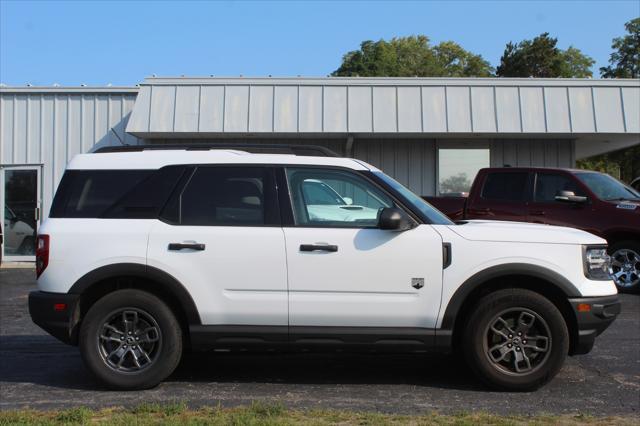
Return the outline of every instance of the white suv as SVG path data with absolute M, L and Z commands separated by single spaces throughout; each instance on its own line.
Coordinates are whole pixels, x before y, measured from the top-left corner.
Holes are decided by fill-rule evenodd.
M 416 195 L 374 167 L 359 160 L 328 156 L 326 150 L 314 147 L 237 145 L 235 149 L 213 146 L 122 147 L 76 156 L 69 164 L 37 241 L 38 291 L 30 293 L 29 306 L 33 321 L 58 339 L 78 346 L 88 368 L 111 388 L 137 389 L 155 386 L 175 370 L 184 349 L 350 349 L 414 351 L 460 351 L 479 378 L 492 387 L 512 390 L 535 389 L 550 380 L 560 369 L 566 356 L 590 352 L 596 337 L 614 320 L 620 310 L 615 284 L 609 279 L 605 240 L 585 232 L 569 228 L 509 222 L 474 221 L 454 223 Z

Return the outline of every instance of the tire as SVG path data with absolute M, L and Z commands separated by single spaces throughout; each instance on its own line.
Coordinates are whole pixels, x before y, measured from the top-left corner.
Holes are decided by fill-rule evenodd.
M 640 293 L 640 242 L 628 240 L 618 242 L 611 245 L 607 251 L 612 258 L 612 265 L 610 271 L 619 292 L 628 293 Z M 619 273 L 619 278 L 614 275 Z
M 568 353 L 569 347 L 569 336 L 566 323 L 562 315 L 553 303 L 540 294 L 525 289 L 506 289 L 494 292 L 480 299 L 473 309 L 465 325 L 462 346 L 467 363 L 477 376 L 491 388 L 510 391 L 528 391 L 537 389 L 551 380 L 560 370 Z
M 98 300 L 90 309 L 82 322 L 79 337 L 79 346 L 83 360 L 88 369 L 101 381 L 112 389 L 125 390 L 146 389 L 154 387 L 169 376 L 176 369 L 182 354 L 182 330 L 175 316 L 168 306 L 156 296 L 140 290 L 125 289 L 113 292 Z

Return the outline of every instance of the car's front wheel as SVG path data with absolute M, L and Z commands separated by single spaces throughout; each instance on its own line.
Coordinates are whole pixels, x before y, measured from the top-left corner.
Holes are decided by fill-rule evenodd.
M 640 292 L 640 242 L 628 241 L 623 241 L 612 244 L 609 248 L 609 252 L 611 259 L 610 274 L 620 292 L 636 293 Z
M 552 379 L 558 372 L 562 366 L 569 349 L 569 336 L 566 324 L 562 315 L 553 303 L 540 294 L 525 289 L 506 289 L 491 293 L 479 300 L 468 318 L 464 331 L 463 348 L 467 362 L 480 379 L 491 387 L 502 390 L 521 391 L 537 389 Z
M 171 374 L 179 363 L 182 352 L 182 332 L 179 324 L 170 308 L 162 300 L 151 294 L 140 290 L 126 289 L 116 291 L 103 297 L 93 305 L 82 322 L 79 339 L 79 344 L 82 357 L 89 370 L 108 386 L 117 389 L 130 390 L 154 387 Z

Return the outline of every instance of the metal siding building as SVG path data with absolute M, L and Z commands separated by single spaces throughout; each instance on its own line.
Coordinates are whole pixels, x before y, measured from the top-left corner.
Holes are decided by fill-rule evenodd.
M 46 216 L 54 193 L 67 163 L 75 154 L 89 151 L 96 146 L 149 143 L 206 142 L 244 140 L 255 142 L 286 142 L 324 145 L 343 155 L 359 158 L 380 168 L 420 195 L 433 195 L 437 192 L 442 165 L 438 155 L 444 150 L 487 150 L 487 165 L 572 167 L 577 159 L 634 145 L 640 143 L 640 80 L 535 79 L 357 78 L 149 78 L 137 87 L 70 88 L 0 87 L 0 165 L 3 169 L 0 203 L 4 203 L 4 174 L 18 166 L 34 166 L 37 171 L 37 194 L 42 216 Z

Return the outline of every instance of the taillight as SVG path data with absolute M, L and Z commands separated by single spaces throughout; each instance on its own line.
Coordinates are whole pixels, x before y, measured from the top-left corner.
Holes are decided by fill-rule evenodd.
M 41 275 L 48 265 L 49 257 L 49 247 L 50 239 L 49 235 L 43 234 L 37 236 L 36 255 L 36 274 L 38 278 Z

